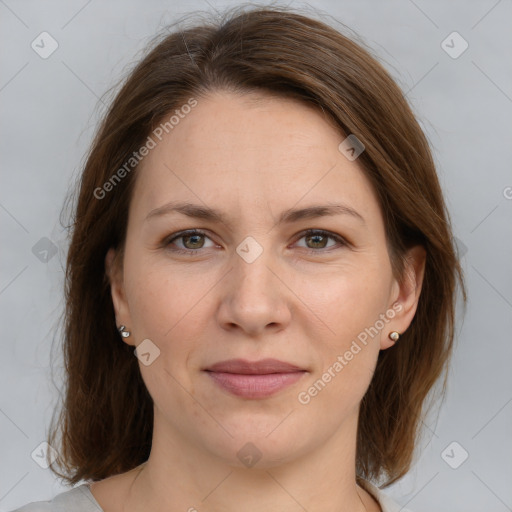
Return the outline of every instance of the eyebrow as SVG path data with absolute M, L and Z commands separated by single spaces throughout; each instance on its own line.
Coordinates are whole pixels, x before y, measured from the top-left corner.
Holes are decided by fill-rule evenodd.
M 354 209 L 346 205 L 337 203 L 331 203 L 323 205 L 314 205 L 299 209 L 289 209 L 282 212 L 277 222 L 277 225 L 288 224 L 302 220 L 307 219 L 345 214 L 353 217 L 365 224 L 365 221 L 361 214 Z M 145 220 L 149 220 L 153 218 L 176 212 L 192 218 L 201 219 L 214 222 L 222 223 L 229 225 L 228 217 L 220 211 L 213 208 L 185 202 L 180 202 L 172 201 L 149 212 Z

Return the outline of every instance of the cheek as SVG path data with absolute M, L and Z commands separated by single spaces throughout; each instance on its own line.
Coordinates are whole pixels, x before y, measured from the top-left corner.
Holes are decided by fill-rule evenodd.
M 330 334 L 328 338 L 331 342 L 332 348 L 340 348 L 365 329 L 373 325 L 386 308 L 389 291 L 389 280 L 385 271 L 376 264 L 370 263 L 335 269 L 327 276 L 306 281 L 306 287 L 304 293 L 304 302 L 308 304 L 329 330 Z
M 328 328 L 324 337 L 312 336 L 312 342 L 319 357 L 318 371 L 313 380 L 319 384 L 312 390 L 312 394 L 322 391 L 322 397 L 316 402 L 326 404 L 341 397 L 346 397 L 341 401 L 348 407 L 357 404 L 364 394 L 372 378 L 380 348 L 380 337 L 386 335 L 386 325 L 381 319 L 386 310 L 390 281 L 384 262 L 380 264 L 367 261 L 365 265 L 357 265 L 339 271 L 324 283 L 323 292 L 319 293 L 316 287 L 308 287 L 311 307 Z
M 143 269 L 138 269 L 138 274 L 134 276 L 131 283 L 127 287 L 127 296 L 129 297 L 130 315 L 138 335 L 152 339 L 161 339 L 165 333 L 170 330 L 184 313 L 183 308 L 183 301 L 180 301 L 174 284 L 163 272 L 144 272 Z
M 201 310 L 199 302 L 205 291 L 204 280 L 188 279 L 186 285 L 183 273 L 173 272 L 166 266 L 161 267 L 145 265 L 141 259 L 132 268 L 131 278 L 126 281 L 126 288 L 136 344 L 146 339 L 151 340 L 158 348 L 159 354 L 150 365 L 139 364 L 141 374 L 147 388 L 155 403 L 164 408 L 188 410 L 191 406 L 189 393 L 194 395 L 194 386 L 187 371 L 189 360 L 195 351 L 201 348 L 197 343 L 200 338 L 201 325 L 197 318 Z
M 126 254 L 125 267 L 125 284 L 131 318 L 135 328 L 141 329 L 140 336 L 163 338 L 168 332 L 171 337 L 174 327 L 182 329 L 187 325 L 183 321 L 205 293 L 204 280 L 198 279 L 194 272 L 178 265 L 169 264 L 162 255 L 148 252 L 141 247 L 135 246 L 130 254 Z
M 129 302 L 130 314 L 137 342 L 147 338 L 153 341 L 158 347 L 167 365 L 183 367 L 183 361 L 193 346 L 189 340 L 197 338 L 196 331 L 199 325 L 196 317 L 201 308 L 199 303 L 205 292 L 204 281 L 196 278 L 186 279 L 181 270 L 164 265 L 151 265 L 150 261 L 144 262 L 143 258 L 136 260 L 136 264 L 131 267 L 127 267 L 127 273 L 130 277 L 126 282 L 126 291 Z
M 322 337 L 312 336 L 311 340 L 317 359 L 315 371 L 299 390 L 296 398 L 299 404 L 304 405 L 309 414 L 303 420 L 309 423 L 315 423 L 320 416 L 324 420 L 326 429 L 333 428 L 357 407 L 365 394 L 372 379 L 380 348 L 380 332 L 372 337 L 365 330 L 374 325 L 382 310 L 382 301 L 379 296 L 380 292 L 375 286 L 365 286 L 359 280 L 343 279 L 333 286 L 329 299 L 325 302 L 320 314 L 321 318 L 329 327 L 329 334 Z

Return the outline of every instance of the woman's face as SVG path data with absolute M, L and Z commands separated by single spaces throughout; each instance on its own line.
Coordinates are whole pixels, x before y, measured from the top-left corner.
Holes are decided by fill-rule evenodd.
M 344 137 L 318 111 L 293 100 L 218 92 L 199 99 L 197 105 L 172 128 L 141 162 L 130 208 L 123 270 L 112 277 L 112 292 L 118 325 L 125 324 L 132 333 L 125 343 L 140 345 L 140 371 L 155 404 L 155 427 L 182 446 L 190 446 L 233 464 L 247 465 L 246 455 L 261 457 L 260 466 L 277 464 L 298 457 L 343 436 L 344 428 L 356 421 L 359 404 L 370 383 L 379 351 L 394 344 L 387 336 L 392 331 L 404 332 L 415 312 L 415 293 L 400 286 L 393 276 L 387 249 L 383 219 L 375 193 L 356 160 L 351 160 L 338 148 Z M 300 371 L 264 364 L 264 368 L 227 366 L 211 371 L 216 363 L 237 359 L 254 362 L 269 358 L 291 364 Z M 329 215 L 291 212 L 330 205 L 337 208 Z M 202 213 L 198 210 L 215 210 L 223 221 Z M 171 210 L 179 203 L 194 205 L 181 212 Z M 179 236 L 180 231 L 199 229 L 200 234 Z M 112 251 L 108 252 L 107 265 L 112 264 Z

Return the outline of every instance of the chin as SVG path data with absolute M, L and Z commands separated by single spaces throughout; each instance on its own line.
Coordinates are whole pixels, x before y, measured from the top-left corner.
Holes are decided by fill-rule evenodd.
M 239 417 L 231 422 L 226 420 L 222 423 L 233 436 L 220 434 L 221 438 L 211 439 L 204 440 L 208 445 L 208 450 L 217 457 L 221 458 L 227 465 L 242 468 L 266 469 L 278 466 L 291 461 L 300 456 L 309 449 L 304 430 L 282 420 L 286 415 L 277 418 L 273 416 L 259 420 L 246 415 L 245 420 Z

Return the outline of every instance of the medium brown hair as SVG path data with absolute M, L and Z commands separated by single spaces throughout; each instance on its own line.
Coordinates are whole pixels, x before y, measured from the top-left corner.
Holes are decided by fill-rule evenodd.
M 447 369 L 453 346 L 457 282 L 466 300 L 462 270 L 458 262 L 448 214 L 427 140 L 400 89 L 369 51 L 326 23 L 284 7 L 241 7 L 226 11 L 220 21 L 205 21 L 183 30 L 162 34 L 128 76 L 100 124 L 82 173 L 71 228 L 72 236 L 67 259 L 65 290 L 65 329 L 63 347 L 67 386 L 57 425 L 51 425 L 48 441 L 60 454 L 51 471 L 73 484 L 83 479 L 95 481 L 130 470 L 149 459 L 153 426 L 153 403 L 141 377 L 133 348 L 120 341 L 104 261 L 109 247 L 117 248 L 122 258 L 130 201 L 137 170 L 128 173 L 99 200 L 96 193 L 144 144 L 154 128 L 192 97 L 199 98 L 219 89 L 237 93 L 259 92 L 296 99 L 322 111 L 345 135 L 354 134 L 366 146 L 358 161 L 376 191 L 384 218 L 390 258 L 395 277 L 403 279 L 405 251 L 417 243 L 426 248 L 426 264 L 422 290 L 413 322 L 395 346 L 380 352 L 372 381 L 361 403 L 357 438 L 356 471 L 358 482 L 386 478 L 385 487 L 403 476 L 410 468 L 427 397 L 441 374 Z M 446 372 L 441 392 L 446 388 Z

